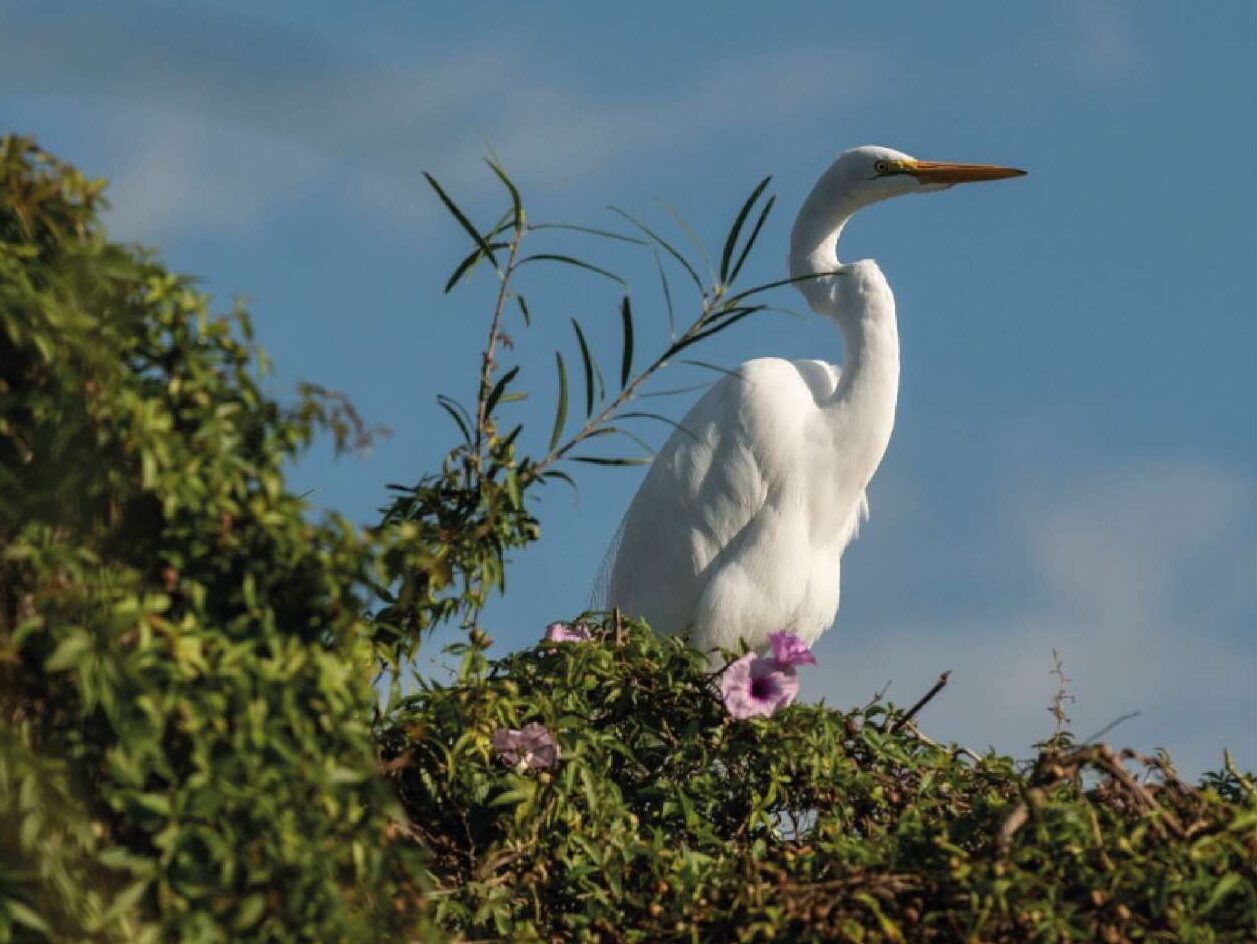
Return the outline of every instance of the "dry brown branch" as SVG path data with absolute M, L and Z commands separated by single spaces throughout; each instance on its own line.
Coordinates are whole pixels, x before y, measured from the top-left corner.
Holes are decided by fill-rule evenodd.
M 940 676 L 936 683 L 903 715 L 893 723 L 889 731 L 894 734 L 907 723 L 912 721 L 917 714 L 947 685 L 951 670 L 946 670 Z

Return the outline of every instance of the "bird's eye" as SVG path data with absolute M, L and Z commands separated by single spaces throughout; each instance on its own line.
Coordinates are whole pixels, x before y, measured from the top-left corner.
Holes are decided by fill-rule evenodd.
M 883 160 L 875 161 L 874 168 L 875 172 L 879 174 L 886 174 L 889 169 L 887 162 Z

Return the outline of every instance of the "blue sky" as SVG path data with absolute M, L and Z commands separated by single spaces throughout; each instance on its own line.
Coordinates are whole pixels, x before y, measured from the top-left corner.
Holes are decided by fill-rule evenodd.
M 533 218 L 610 225 L 612 203 L 671 227 L 670 205 L 716 250 L 740 199 L 769 172 L 780 206 L 747 270 L 750 280 L 781 278 L 789 220 L 816 176 L 843 147 L 878 142 L 927 158 L 1004 162 L 1030 169 L 1028 179 L 891 202 L 859 216 L 843 239 L 843 258 L 877 257 L 897 294 L 905 369 L 895 439 L 871 490 L 872 518 L 844 559 L 843 611 L 804 681 L 804 696 L 849 706 L 893 680 L 889 696 L 906 704 L 949 667 L 953 682 L 922 719 L 935 736 L 1020 753 L 1048 731 L 1053 647 L 1072 680 L 1074 729 L 1083 736 L 1134 710 L 1113 737 L 1145 749 L 1165 745 L 1191 773 L 1218 764 L 1224 744 L 1247 766 L 1257 765 L 1257 255 L 1255 149 L 1257 7 L 1250 3 L 797 3 L 785 15 L 762 4 L 413 4 L 185 3 L 181 5 L 0 4 L 0 127 L 36 134 L 46 146 L 113 182 L 112 234 L 161 248 L 170 266 L 198 274 L 219 299 L 248 296 L 261 339 L 278 363 L 277 392 L 305 377 L 342 390 L 394 435 L 361 461 L 314 453 L 296 472 L 317 502 L 368 522 L 389 481 L 410 481 L 440 461 L 452 431 L 432 401 L 437 391 L 468 398 L 493 286 L 484 276 L 448 299 L 439 288 L 465 247 L 418 174 L 433 171 L 480 221 L 497 214 L 501 195 L 478 160 L 490 145 L 522 185 Z M 506 599 L 489 608 L 484 622 L 503 650 L 532 642 L 549 620 L 578 612 L 641 470 L 579 470 L 580 502 L 555 492 L 542 505 L 543 539 L 513 564 Z M 615 356 L 615 290 L 572 272 L 537 272 L 526 285 L 540 326 L 513 332 L 533 403 L 515 409 L 541 439 L 554 393 L 549 349 L 568 342 L 568 316 L 581 315 L 604 358 Z M 764 315 L 721 337 L 705 355 L 726 365 L 763 354 L 841 359 L 837 332 L 820 320 Z M 566 244 L 627 272 L 642 323 L 639 349 L 663 343 L 666 324 L 649 262 L 595 245 Z M 693 395 L 653 403 L 682 413 Z

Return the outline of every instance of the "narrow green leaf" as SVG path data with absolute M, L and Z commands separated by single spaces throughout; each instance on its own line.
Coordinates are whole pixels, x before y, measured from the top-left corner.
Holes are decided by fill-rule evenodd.
M 726 307 L 732 307 L 737 305 L 743 300 L 757 294 L 776 288 L 821 278 L 833 276 L 839 276 L 843 273 L 839 269 L 831 272 L 813 273 L 765 283 L 734 295 L 725 300 Z
M 1243 884 L 1243 880 L 1238 873 L 1228 873 L 1219 879 L 1202 908 L 1201 913 L 1206 914 L 1214 908 L 1229 894 L 1237 889 Z
M 741 208 L 727 236 L 722 253 L 720 269 L 720 279 L 723 285 L 729 283 L 730 264 L 743 226 L 750 211 L 771 180 L 770 176 L 764 178 L 752 192 Z
M 561 470 L 553 469 L 542 474 L 544 479 L 554 478 L 566 482 L 579 496 L 579 490 L 574 480 L 566 473 Z
M 621 390 L 626 386 L 632 371 L 633 350 L 634 342 L 632 310 L 629 296 L 625 295 L 622 300 L 621 307 L 621 312 L 623 336 L 623 347 L 621 371 Z
M 568 390 L 566 369 L 561 353 L 556 351 L 555 354 L 559 385 L 558 396 L 555 419 L 548 449 L 552 453 L 560 441 L 565 423 L 568 405 Z
M 522 258 L 516 267 L 532 262 L 547 261 L 569 265 L 595 273 L 612 280 L 621 285 L 627 287 L 627 282 L 621 277 L 610 271 L 570 256 L 550 253 L 538 253 Z
M 78 664 L 87 653 L 91 650 L 93 645 L 91 637 L 84 630 L 76 629 L 58 644 L 45 663 L 44 669 L 49 672 L 54 672 L 66 670 Z
M 581 355 L 584 372 L 586 400 L 586 417 L 591 416 L 594 402 L 594 375 L 593 360 L 581 326 L 576 319 L 572 318 L 572 324 L 576 334 Z
M 472 424 L 470 416 L 462 406 L 450 397 L 443 395 L 438 395 L 436 399 L 438 403 L 452 418 L 462 433 L 466 441 L 470 443 L 472 439 L 470 428 Z
M 531 319 L 530 312 L 525 299 L 523 295 L 515 294 L 514 297 L 524 320 L 526 326 L 531 326 Z
M 677 422 L 663 415 L 647 411 L 630 411 L 617 414 L 621 418 L 632 418 L 653 419 L 664 423 L 694 440 L 697 441 L 697 437 L 694 433 Z
M 709 362 L 692 359 L 686 359 L 678 362 L 689 366 L 693 366 L 717 372 L 730 377 L 741 377 L 736 368 L 732 370 Z
M 701 293 L 703 289 L 703 283 L 697 272 L 686 258 L 674 247 L 639 220 L 619 208 L 611 207 L 609 209 L 626 219 L 644 233 L 680 263 Z
M 630 466 L 648 464 L 653 461 L 653 456 L 639 457 L 622 457 L 578 456 L 571 456 L 572 461 L 605 466 Z
M 730 284 L 735 282 L 752 248 L 758 239 L 764 224 L 776 202 L 776 195 L 771 195 L 762 209 L 754 227 L 730 273 L 728 281 Z
M 698 235 L 674 206 L 669 203 L 659 201 L 664 207 L 685 235 L 707 269 L 711 279 L 715 280 L 715 273 L 705 247 Z
M 657 250 L 652 246 L 651 251 L 660 277 L 663 295 L 665 302 L 670 331 L 670 340 L 676 340 L 676 329 L 675 314 L 669 282 L 660 257 Z
M 497 260 L 485 239 L 442 188 L 433 176 L 425 171 L 423 175 L 446 207 L 477 245 L 486 258 L 498 269 Z
M 460 262 L 446 282 L 443 290 L 447 295 L 458 283 L 462 279 L 472 271 L 477 263 L 485 256 L 482 250 L 478 247 Z M 491 242 L 487 245 L 493 250 L 508 248 L 510 243 L 496 242 Z
M 761 310 L 765 306 L 752 306 L 739 309 L 732 316 L 725 318 L 694 334 L 683 338 L 671 345 L 663 357 L 669 358 L 683 350 L 730 327 L 737 322 Z
M 511 198 L 513 210 L 513 225 L 516 230 L 520 229 L 524 221 L 524 215 L 521 198 L 516 186 L 494 158 L 485 158 L 486 163 L 502 182 L 508 190 Z
M 486 417 L 492 414 L 494 408 L 497 404 L 505 391 L 508 384 L 518 375 L 520 368 L 517 366 L 508 371 L 499 379 L 490 392 L 485 403 L 485 415 Z
M 32 931 L 43 934 L 52 934 L 52 929 L 36 911 L 26 904 L 16 898 L 8 897 L 3 904 L 3 908 L 7 910 L 8 914 L 15 922 L 24 926 Z
M 711 386 L 711 382 L 707 382 L 683 387 L 643 393 L 638 393 L 637 397 L 642 399 L 651 398 L 658 398 L 668 396 L 672 396 L 699 390 L 705 390 Z
M 656 452 L 646 441 L 629 430 L 623 428 L 617 427 L 615 432 L 631 440 L 649 454 L 651 459 L 655 456 Z
M 649 245 L 646 241 L 633 237 L 597 228 L 571 224 L 545 223 L 541 224 L 529 224 L 528 231 L 552 230 L 560 230 L 577 232 L 585 234 L 592 235 L 611 240 L 625 242 L 637 245 Z

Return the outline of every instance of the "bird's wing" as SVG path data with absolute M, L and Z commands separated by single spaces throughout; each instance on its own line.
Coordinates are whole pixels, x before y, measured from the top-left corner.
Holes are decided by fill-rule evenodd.
M 688 413 L 655 458 L 621 525 L 618 548 L 612 550 L 606 602 L 634 615 L 642 615 L 660 631 L 677 632 L 687 629 L 703 590 L 709 566 L 722 550 L 729 547 L 765 505 L 771 491 L 789 470 L 798 468 L 798 456 L 807 443 L 806 429 L 821 400 L 833 392 L 838 369 L 818 361 L 791 362 L 770 357 L 747 362 L 713 386 Z

